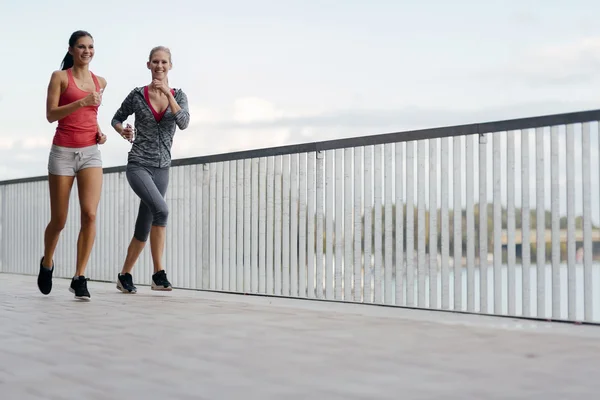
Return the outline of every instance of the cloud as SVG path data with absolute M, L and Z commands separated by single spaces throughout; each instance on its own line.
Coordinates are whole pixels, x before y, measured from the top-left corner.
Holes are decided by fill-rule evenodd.
M 0 150 L 31 150 L 40 149 L 49 150 L 52 143 L 53 134 L 39 135 L 27 135 L 27 132 L 23 132 L 15 133 L 15 131 L 5 131 L 0 134 Z
M 230 129 L 210 129 L 192 128 L 176 134 L 173 145 L 172 154 L 174 158 L 188 157 L 221 153 L 243 150 L 284 145 L 290 143 L 291 130 L 286 128 L 274 128 L 254 129 L 250 128 Z
M 553 101 L 516 103 L 509 105 L 477 109 L 437 109 L 417 106 L 385 110 L 374 109 L 336 110 L 318 113 L 301 113 L 284 111 L 263 99 L 250 103 L 238 102 L 234 104 L 259 105 L 257 114 L 253 116 L 244 113 L 244 118 L 235 118 L 233 113 L 213 113 L 206 111 L 203 118 L 184 131 L 177 132 L 172 151 L 173 158 L 183 158 L 286 145 L 409 130 L 492 121 L 586 110 L 598 105 L 584 102 Z M 249 111 L 251 106 L 243 111 Z
M 0 135 L 0 150 L 5 150 L 12 149 L 14 146 L 16 142 L 16 140 L 9 137 L 1 137 Z
M 532 12 L 528 10 L 520 10 L 512 13 L 511 18 L 516 24 L 520 25 L 524 25 L 529 27 L 532 24 L 539 22 L 539 17 Z
M 536 66 L 541 67 L 536 71 L 531 71 L 532 78 L 536 72 L 546 79 L 553 80 L 557 83 L 583 83 L 597 79 L 599 77 L 598 72 L 600 65 L 600 37 L 589 37 L 576 42 L 564 44 L 559 44 L 543 48 L 533 55 L 533 61 L 537 62 Z
M 173 145 L 172 154 L 174 158 L 196 156 L 200 155 L 222 153 L 241 150 L 278 146 L 287 144 L 295 137 L 302 137 L 302 133 L 292 124 L 281 122 L 297 114 L 279 108 L 273 103 L 265 99 L 250 96 L 235 99 L 231 106 L 219 109 L 190 105 L 191 122 L 188 130 L 177 132 Z
M 564 43 L 558 43 L 540 48 L 523 54 L 519 54 L 515 59 L 511 59 L 508 63 L 499 67 L 482 72 L 475 75 L 485 79 L 494 78 L 501 79 L 504 85 L 507 79 L 519 85 L 525 84 L 529 86 L 536 87 L 551 85 L 573 85 L 588 84 L 599 79 L 600 55 L 600 37 L 587 37 L 574 42 Z
M 25 150 L 18 148 L 17 146 L 7 149 L 0 149 L 0 180 L 45 175 L 47 172 L 48 149 L 41 149 L 41 148 Z
M 247 123 L 267 121 L 271 121 L 282 118 L 285 114 L 281 111 L 276 109 L 273 103 L 256 97 L 247 97 L 236 99 L 233 105 L 233 120 L 242 123 Z
M 36 155 L 29 153 L 25 153 L 19 152 L 14 155 L 14 160 L 23 161 L 28 162 L 37 161 L 38 157 L 37 159 Z
M 49 149 L 52 143 L 53 136 L 45 135 L 43 136 L 32 136 L 27 138 L 21 142 L 22 148 L 27 149 L 35 149 L 40 148 Z
M 306 112 L 284 109 L 265 99 L 253 97 L 245 97 L 232 102 L 230 107 L 214 109 L 191 105 L 192 123 L 188 129 L 176 133 L 172 150 L 173 159 L 225 153 L 235 151 L 265 148 L 286 145 L 417 129 L 491 121 L 575 111 L 597 108 L 597 104 L 580 101 L 552 101 L 515 103 L 510 105 L 474 109 L 438 108 L 415 106 L 392 109 L 342 109 L 323 112 Z M 0 140 L 0 180 L 43 175 L 47 173 L 47 159 L 52 135 L 31 136 L 15 140 L 16 135 L 1 135 Z M 101 147 L 103 162 L 106 167 L 125 165 L 129 144 L 110 134 L 108 143 Z
M 203 129 L 210 130 L 236 131 L 242 133 L 252 130 L 267 133 L 267 136 L 259 135 L 258 140 L 268 136 L 266 129 L 278 128 L 290 131 L 292 137 L 299 132 L 308 137 L 318 137 L 323 130 L 331 130 L 356 133 L 365 132 L 376 134 L 388 128 L 397 131 L 420 128 L 483 122 L 497 120 L 576 111 L 594 108 L 598 104 L 581 101 L 550 101 L 527 102 L 477 109 L 443 108 L 434 108 L 418 106 L 412 106 L 393 109 L 346 109 L 317 113 L 277 113 L 278 117 L 274 114 L 267 118 L 250 118 L 239 120 L 232 118 L 205 120 L 197 125 Z
M 23 172 L 18 170 L 17 168 L 11 167 L 6 164 L 0 164 L 0 180 L 17 178 L 20 177 L 31 176 L 29 175 L 23 175 Z
M 249 96 L 251 97 L 241 97 L 234 100 L 231 106 L 218 109 L 194 105 L 190 105 L 191 125 L 223 125 L 227 124 L 240 125 L 258 123 L 267 123 L 294 116 L 299 114 L 277 108 L 273 103 L 265 99 Z
M 23 149 L 27 150 L 38 149 L 49 149 L 51 145 L 52 141 L 52 136 L 47 135 L 41 136 L 31 136 L 23 138 L 19 134 L 19 136 L 8 133 L 0 135 L 0 150 Z M 15 137 L 20 137 L 19 139 L 15 139 Z

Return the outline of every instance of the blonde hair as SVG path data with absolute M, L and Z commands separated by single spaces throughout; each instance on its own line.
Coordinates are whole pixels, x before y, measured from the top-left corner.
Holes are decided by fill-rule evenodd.
M 149 61 L 151 61 L 153 54 L 157 52 L 158 51 L 163 51 L 167 53 L 169 57 L 169 61 L 172 65 L 172 61 L 170 49 L 164 46 L 157 46 L 151 49 L 149 56 Z

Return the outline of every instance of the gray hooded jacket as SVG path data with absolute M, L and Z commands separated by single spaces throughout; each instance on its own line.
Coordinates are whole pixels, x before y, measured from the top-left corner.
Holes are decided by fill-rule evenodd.
M 171 161 L 171 151 L 174 135 L 177 127 L 183 130 L 188 127 L 190 119 L 187 95 L 180 89 L 174 89 L 174 98 L 182 109 L 173 114 L 169 106 L 161 120 L 157 122 L 144 96 L 144 87 L 136 87 L 130 92 L 114 115 L 111 123 L 114 128 L 119 123 L 123 123 L 130 115 L 135 114 L 135 125 L 136 132 L 135 139 L 128 156 L 128 162 L 144 166 L 161 168 L 170 167 Z

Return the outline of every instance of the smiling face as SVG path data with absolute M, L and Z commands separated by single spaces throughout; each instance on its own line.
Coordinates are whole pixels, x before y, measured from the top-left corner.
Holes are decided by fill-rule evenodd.
M 94 43 L 93 39 L 89 36 L 81 36 L 76 42 L 73 46 L 69 48 L 69 51 L 73 57 L 74 65 L 82 65 L 89 64 L 92 59 L 94 55 Z
M 148 69 L 152 72 L 152 79 L 156 79 L 163 80 L 167 78 L 168 72 L 172 67 L 170 53 L 166 50 L 160 49 L 152 52 L 149 60 L 147 64 Z

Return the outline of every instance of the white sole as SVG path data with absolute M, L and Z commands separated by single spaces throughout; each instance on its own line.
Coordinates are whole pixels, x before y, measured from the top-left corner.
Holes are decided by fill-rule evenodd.
M 74 295 L 75 299 L 80 300 L 87 301 L 91 301 L 91 298 L 87 297 L 78 296 Z M 71 288 L 69 288 L 69 291 L 74 294 L 76 292 Z
M 134 294 L 138 292 L 135 290 L 130 292 L 130 291 L 124 289 L 121 285 L 119 281 L 118 281 L 116 286 L 118 290 L 122 292 L 122 293 L 129 294 Z
M 151 289 L 151 290 L 160 291 L 172 291 L 172 287 L 170 286 L 167 288 L 166 288 L 162 286 L 157 286 L 152 280 Z

